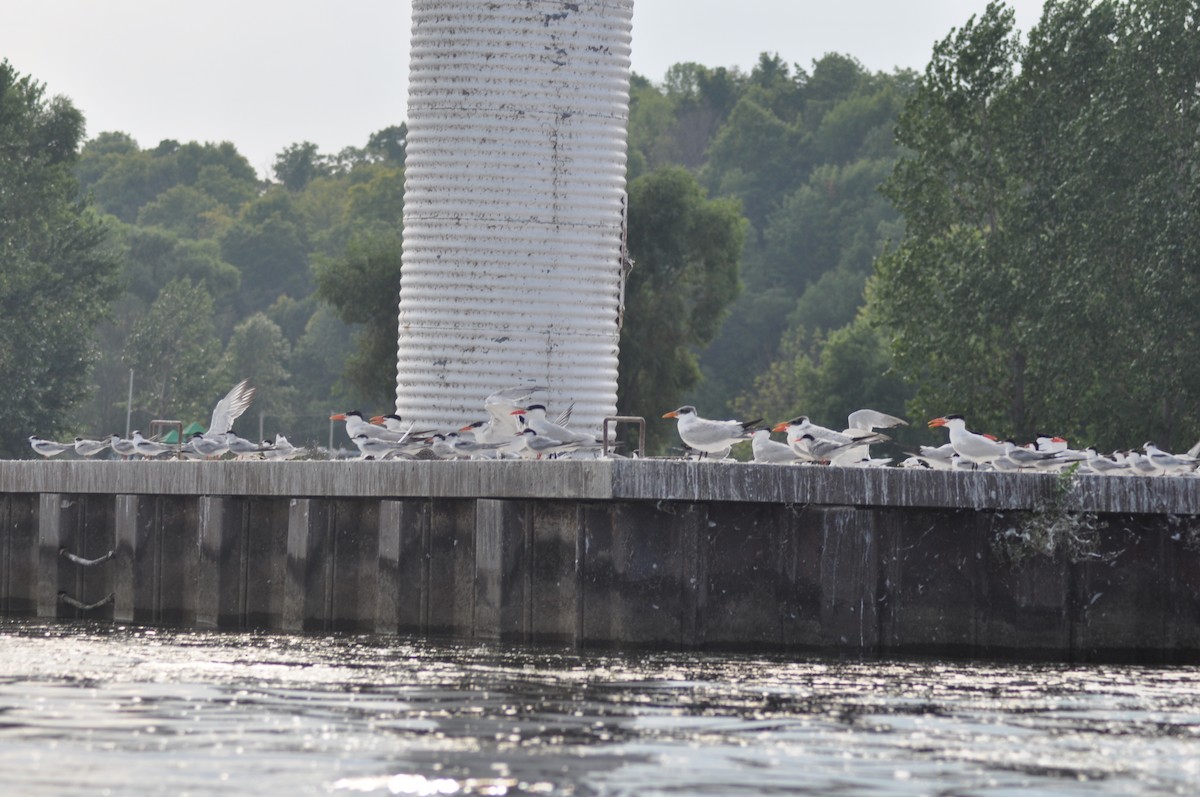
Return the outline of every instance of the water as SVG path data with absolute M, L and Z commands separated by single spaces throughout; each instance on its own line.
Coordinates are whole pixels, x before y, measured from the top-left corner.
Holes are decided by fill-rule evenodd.
M 1193 794 L 1200 791 L 1200 669 L 1118 666 L 1025 666 L 940 662 L 844 662 L 781 657 L 668 654 L 617 655 L 541 649 L 458 646 L 376 637 L 185 632 L 107 626 L 0 621 L 0 792 L 6 795 L 463 795 L 767 795 L 771 794 L 1012 795 L 1036 792 L 1068 795 Z

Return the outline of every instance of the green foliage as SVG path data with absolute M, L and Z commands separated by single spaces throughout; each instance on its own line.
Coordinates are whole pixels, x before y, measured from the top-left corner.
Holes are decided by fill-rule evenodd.
M 355 336 L 356 350 L 345 354 L 343 377 L 374 402 L 383 402 L 393 400 L 396 388 L 396 344 L 398 299 L 400 282 L 402 241 L 395 235 L 365 235 L 352 239 L 343 257 L 321 265 L 317 273 L 317 293 L 320 298 L 331 305 L 343 321 L 359 326 Z
M 806 414 L 819 424 L 840 428 L 849 414 L 857 409 L 870 408 L 902 417 L 910 392 L 903 382 L 891 372 L 891 358 L 886 338 L 864 313 L 850 324 L 825 335 L 810 335 L 803 326 L 794 327 L 783 340 L 781 356 L 756 380 L 753 392 L 738 399 L 735 405 L 738 412 L 748 417 L 762 417 L 782 420 Z
M 124 359 L 127 366 L 135 371 L 135 392 L 139 406 L 148 409 L 154 418 L 185 420 L 207 419 L 212 407 L 207 404 L 213 391 L 211 374 L 221 354 L 221 347 L 213 325 L 213 300 L 205 288 L 184 277 L 167 284 L 145 314 L 134 324 L 125 346 Z
M 223 356 L 212 374 L 212 383 L 218 387 L 235 384 L 243 378 L 250 378 L 256 390 L 254 401 L 254 413 L 276 415 L 294 413 L 297 395 L 290 383 L 289 363 L 291 348 L 280 327 L 263 313 L 255 313 L 238 324 L 234 329 Z
M 107 229 L 82 201 L 73 169 L 84 124 L 82 115 L 64 98 L 44 99 L 44 88 L 28 76 L 22 76 L 6 61 L 0 61 L 0 344 L 0 373 L 6 375 L 0 387 L 0 454 L 28 454 L 26 439 L 31 433 L 49 437 L 59 431 L 88 390 L 90 365 L 94 352 L 91 334 L 117 294 L 117 263 L 106 245 Z
M 737 266 L 745 234 L 745 225 L 735 201 L 706 199 L 697 182 L 684 168 L 672 167 L 641 177 L 630 186 L 629 251 L 635 262 L 626 287 L 626 314 L 621 340 L 618 394 L 621 413 L 653 418 L 678 405 L 684 393 L 698 382 L 700 376 L 695 350 L 709 342 L 716 333 L 727 308 L 739 289 Z M 648 429 L 649 447 L 656 448 L 663 433 L 655 424 Z
M 922 414 L 942 414 L 951 408 L 1000 434 L 1024 436 L 1048 428 L 1103 447 L 1130 446 L 1151 438 L 1164 445 L 1189 444 L 1200 434 L 1200 370 L 1195 357 L 1200 321 L 1194 310 L 1200 294 L 1195 265 L 1200 259 L 1200 156 L 1195 133 L 1200 128 L 1198 3 L 1154 1 L 1131 4 L 1066 0 L 1050 4 L 1023 47 L 1012 32 L 1012 12 L 998 3 L 941 43 L 898 127 L 901 142 L 913 152 L 896 167 L 887 189 L 906 219 L 906 237 L 880 261 L 871 294 L 877 316 L 895 332 L 896 367 L 919 386 L 913 409 Z

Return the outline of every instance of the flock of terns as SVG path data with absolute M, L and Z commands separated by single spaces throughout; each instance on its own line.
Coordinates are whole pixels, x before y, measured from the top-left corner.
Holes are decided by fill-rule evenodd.
M 331 415 L 330 420 L 345 422 L 345 432 L 363 460 L 416 459 L 529 459 L 613 455 L 605 441 L 585 432 L 569 429 L 571 408 L 551 419 L 545 405 L 533 399 L 546 389 L 521 387 L 497 391 L 485 399 L 483 419 L 456 429 L 418 429 L 395 414 L 366 418 L 357 410 Z M 852 413 L 841 430 L 819 426 L 803 415 L 772 427 L 760 425 L 761 421 L 713 420 L 701 417 L 694 406 L 686 405 L 661 416 L 675 420 L 686 457 L 717 460 L 728 457 L 734 444 L 749 440 L 754 462 L 784 465 L 823 465 L 845 467 L 891 467 L 895 459 L 872 457 L 870 446 L 891 440 L 882 430 L 908 425 L 906 420 L 867 408 Z M 1065 439 L 1045 434 L 1025 445 L 970 431 L 961 415 L 948 415 L 928 421 L 929 428 L 946 428 L 949 440 L 941 446 L 921 446 L 895 466 L 909 468 L 1055 472 L 1070 468 L 1079 473 L 1139 476 L 1200 475 L 1200 442 L 1183 455 L 1165 452 L 1149 441 L 1139 450 L 1126 450 L 1103 456 L 1093 448 L 1071 449 Z M 175 446 L 145 437 L 137 430 L 127 439 L 114 434 L 102 440 L 78 438 L 67 444 L 30 436 L 31 448 L 44 458 L 71 451 L 82 457 L 94 457 L 108 450 L 121 459 L 180 457 L 204 461 L 231 455 L 237 459 L 284 460 L 314 453 L 293 445 L 282 435 L 257 443 L 235 435 L 231 427 L 251 403 L 255 390 L 243 379 L 215 406 L 208 429 Z M 771 439 L 773 432 L 785 433 L 785 443 Z
M 968 470 L 1060 472 L 1070 468 L 1073 472 L 1100 475 L 1153 476 L 1196 476 L 1200 460 L 1200 442 L 1183 455 L 1160 450 L 1153 442 L 1146 442 L 1140 450 L 1123 450 L 1104 456 L 1094 448 L 1072 449 L 1064 438 L 1040 434 L 1035 441 L 1023 445 L 970 431 L 962 415 L 948 415 L 928 421 L 929 428 L 946 428 L 949 441 L 940 446 L 920 446 L 897 467 L 945 470 Z M 891 467 L 893 458 L 872 458 L 869 446 L 891 439 L 878 430 L 907 425 L 905 420 L 864 408 L 848 415 L 848 425 L 840 431 L 815 424 L 803 415 L 770 428 L 758 426 L 760 420 L 746 422 L 709 420 L 699 416 L 694 406 L 684 406 L 662 416 L 677 419 L 678 433 L 685 446 L 703 456 L 727 457 L 733 444 L 750 438 L 754 461 L 781 464 L 815 464 L 851 467 Z M 786 432 L 786 443 L 771 440 L 771 432 Z

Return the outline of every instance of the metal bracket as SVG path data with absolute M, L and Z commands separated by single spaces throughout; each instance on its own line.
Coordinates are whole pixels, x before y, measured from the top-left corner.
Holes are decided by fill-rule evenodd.
M 59 591 L 57 595 L 60 602 L 82 610 L 90 610 L 95 609 L 115 601 L 115 592 L 111 592 L 104 598 L 94 603 L 86 604 L 71 596 L 64 591 Z
M 614 424 L 626 423 L 635 424 L 639 427 L 639 441 L 637 451 L 637 458 L 644 458 L 645 454 L 645 440 L 646 436 L 645 425 L 645 418 L 638 416 L 611 416 L 603 418 L 603 455 L 607 456 L 609 452 L 609 425 L 611 421 Z
M 115 551 L 111 550 L 97 559 L 85 559 L 73 553 L 64 547 L 59 547 L 59 555 L 80 566 L 93 566 L 104 562 L 114 557 Z

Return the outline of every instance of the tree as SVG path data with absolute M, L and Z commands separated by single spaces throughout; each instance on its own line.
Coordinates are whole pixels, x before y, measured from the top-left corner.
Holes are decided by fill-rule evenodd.
M 1200 2 L 1064 0 L 1050 3 L 1023 48 L 1012 32 L 1012 13 L 999 2 L 941 43 L 898 127 L 901 142 L 913 152 L 898 165 L 887 189 L 906 219 L 906 237 L 879 261 L 871 296 L 878 317 L 895 333 L 896 366 L 919 386 L 913 407 L 924 414 L 958 411 L 999 433 L 1025 436 L 1047 428 L 1105 447 L 1136 445 L 1145 440 L 1190 444 L 1200 432 L 1200 366 L 1197 361 L 1200 242 L 1197 131 L 1200 127 L 1200 50 L 1197 46 Z
M 747 226 L 734 200 L 708 200 L 696 180 L 684 169 L 672 166 L 637 179 L 629 188 L 629 251 L 635 262 L 626 287 L 626 309 L 621 337 L 618 403 L 621 413 L 653 418 L 678 405 L 683 395 L 700 381 L 696 350 L 711 341 L 739 290 L 738 265 Z M 654 423 L 648 429 L 648 445 L 656 448 L 665 438 L 665 431 Z
M 300 191 L 316 178 L 330 174 L 330 168 L 326 158 L 319 154 L 317 145 L 311 142 L 303 142 L 290 145 L 277 155 L 273 167 L 273 171 L 277 180 L 289 191 Z
M 210 375 L 221 354 L 220 342 L 216 337 L 213 322 L 213 299 L 205 288 L 185 278 L 167 284 L 144 316 L 134 324 L 125 348 L 125 363 L 135 371 L 136 401 L 157 419 L 206 419 L 211 410 Z
M 356 351 L 345 353 L 343 377 L 370 400 L 391 403 L 395 397 L 397 352 L 396 343 L 402 243 L 398 235 L 365 235 L 352 239 L 344 255 L 338 259 L 318 265 L 316 279 L 318 296 L 332 307 L 342 321 L 359 326 L 355 335 Z
M 289 416 L 296 411 L 296 392 L 290 383 L 289 364 L 291 348 L 280 327 L 262 313 L 254 313 L 235 327 L 220 362 L 214 371 L 212 382 L 220 389 L 233 385 L 242 379 L 248 378 L 256 389 L 252 414 L 274 416 L 275 426 L 281 416 Z
M 9 456 L 28 450 L 25 440 L 31 434 L 50 436 L 73 426 L 67 419 L 88 391 L 93 331 L 118 293 L 116 260 L 106 245 L 107 229 L 80 198 L 79 186 L 73 172 L 84 125 L 83 116 L 63 97 L 45 100 L 43 86 L 20 74 L 5 60 L 0 62 L 0 219 L 0 372 L 7 376 L 0 384 L 0 451 Z

